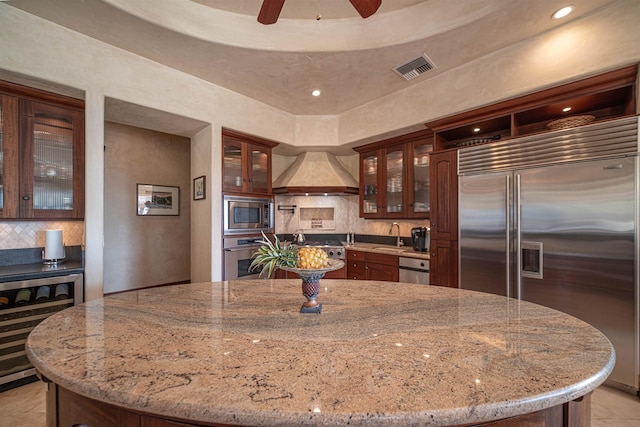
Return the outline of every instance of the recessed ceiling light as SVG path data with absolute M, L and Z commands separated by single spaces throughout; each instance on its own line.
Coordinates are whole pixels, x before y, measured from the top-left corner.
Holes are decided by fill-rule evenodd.
M 562 109 L 563 112 L 567 112 L 571 111 L 572 108 L 570 107 L 566 107 Z
M 315 97 L 320 96 L 321 92 L 319 89 L 316 89 L 312 91 L 312 95 Z
M 552 18 L 555 19 L 560 19 L 565 17 L 571 13 L 574 9 L 574 5 L 569 5 L 559 9 L 555 12 L 553 13 Z
M 480 132 L 482 130 L 478 127 L 477 127 L 473 129 L 473 132 L 476 133 Z

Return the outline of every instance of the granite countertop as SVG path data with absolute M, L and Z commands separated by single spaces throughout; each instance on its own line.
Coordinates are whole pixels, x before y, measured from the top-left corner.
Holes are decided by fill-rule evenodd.
M 413 250 L 412 246 L 407 246 L 397 247 L 393 245 L 389 245 L 361 242 L 357 242 L 353 245 L 345 245 L 345 249 L 350 250 L 356 250 L 368 252 L 388 254 L 389 255 L 396 255 L 404 257 L 409 257 L 423 259 L 430 259 L 430 252 L 418 252 Z
M 576 318 L 534 304 L 473 291 L 409 284 L 401 287 L 377 281 L 322 280 L 318 301 L 323 304 L 322 314 L 303 315 L 298 312 L 303 300 L 299 279 L 238 281 L 177 285 L 123 293 L 72 307 L 44 320 L 30 335 L 26 346 L 29 359 L 41 373 L 60 386 L 88 397 L 146 413 L 212 423 L 270 426 L 348 425 L 363 426 L 435 426 L 465 424 L 509 417 L 553 407 L 585 395 L 604 382 L 616 363 L 613 348 L 601 332 Z
M 81 273 L 84 271 L 82 261 L 67 261 L 57 265 L 46 265 L 42 262 L 26 264 L 0 266 L 0 283 L 33 279 L 58 276 L 77 273 Z

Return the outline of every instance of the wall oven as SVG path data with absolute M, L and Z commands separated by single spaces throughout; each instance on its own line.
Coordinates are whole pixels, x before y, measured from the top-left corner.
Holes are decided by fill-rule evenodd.
M 224 195 L 223 200 L 223 207 L 224 235 L 232 235 L 265 232 L 263 233 L 273 233 L 274 229 L 274 202 L 272 198 L 260 198 L 241 196 Z
M 249 237 L 226 237 L 223 239 L 224 259 L 224 280 L 243 279 L 257 279 L 261 278 L 259 275 L 262 269 L 260 266 L 253 271 L 249 271 L 249 267 L 252 261 L 252 257 L 261 245 L 258 241 L 262 240 L 262 236 L 251 236 Z

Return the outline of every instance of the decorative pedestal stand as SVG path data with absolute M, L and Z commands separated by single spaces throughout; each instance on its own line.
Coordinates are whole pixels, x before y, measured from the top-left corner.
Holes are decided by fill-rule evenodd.
M 316 301 L 320 288 L 320 279 L 324 276 L 326 272 L 336 270 L 342 268 L 345 263 L 341 260 L 329 260 L 329 265 L 323 269 L 303 269 L 288 267 L 280 267 L 284 270 L 296 273 L 302 280 L 302 293 L 307 299 L 300 309 L 300 313 L 306 314 L 311 313 L 320 314 L 322 309 L 322 304 Z

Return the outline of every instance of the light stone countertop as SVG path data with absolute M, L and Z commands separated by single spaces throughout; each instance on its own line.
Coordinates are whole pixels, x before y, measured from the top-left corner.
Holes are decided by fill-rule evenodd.
M 300 279 L 215 282 L 169 286 L 124 293 L 72 307 L 44 320 L 28 337 L 27 353 L 34 366 L 53 382 L 78 394 L 134 410 L 203 422 L 267 426 L 350 425 L 361 426 L 437 426 L 473 423 L 525 414 L 568 402 L 592 391 L 606 379 L 615 364 L 614 349 L 602 333 L 578 319 L 538 305 L 489 294 L 440 287 L 372 281 L 322 280 L 318 301 L 323 304 L 322 314 L 299 314 L 302 301 Z
M 407 246 L 397 247 L 393 245 L 378 244 L 362 242 L 357 242 L 353 245 L 345 245 L 345 250 L 354 250 L 400 256 L 423 259 L 430 259 L 430 252 L 418 252 L 413 250 L 412 246 Z

